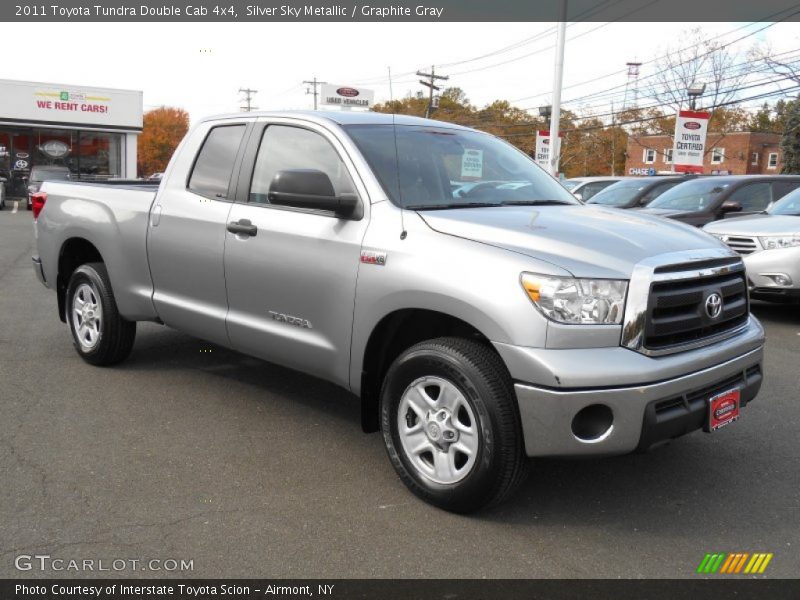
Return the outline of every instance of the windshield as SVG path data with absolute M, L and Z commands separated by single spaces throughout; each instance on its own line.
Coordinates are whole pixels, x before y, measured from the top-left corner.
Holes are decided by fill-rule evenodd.
M 665 192 L 649 204 L 648 208 L 670 209 L 691 212 L 699 212 L 714 204 L 724 190 L 730 186 L 728 182 L 723 183 L 710 178 L 694 181 L 684 182 Z
M 575 198 L 527 156 L 512 146 L 492 136 L 477 132 L 444 128 L 412 126 L 356 125 L 346 126 L 346 130 L 372 168 L 390 199 L 398 206 L 419 210 L 430 209 L 537 203 L 550 203 L 579 204 Z
M 69 170 L 60 170 L 36 169 L 34 168 L 31 173 L 30 180 L 33 181 L 60 180 L 65 180 L 69 179 Z
M 620 181 L 602 190 L 592 197 L 587 203 L 592 204 L 599 204 L 609 206 L 622 206 L 631 202 L 637 195 L 642 190 L 650 183 L 639 180 L 633 180 L 629 181 Z
M 767 210 L 768 213 L 774 215 L 800 216 L 800 187 L 785 196 L 775 203 L 772 207 Z

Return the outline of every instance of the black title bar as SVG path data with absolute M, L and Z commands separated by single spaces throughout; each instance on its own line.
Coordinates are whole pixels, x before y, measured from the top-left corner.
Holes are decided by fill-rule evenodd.
M 264 22 L 343 22 L 347 21 L 388 22 L 552 22 L 560 20 L 561 0 L 230 0 L 143 0 L 3 0 L 0 4 L 0 21 L 21 22 Z M 567 0 L 567 21 L 676 22 L 693 23 L 708 22 L 800 20 L 800 7 L 795 0 Z
M 309 598 L 339 600 L 362 599 L 389 600 L 441 600 L 449 597 L 455 600 L 563 600 L 577 598 L 594 600 L 635 598 L 639 600 L 727 600 L 796 600 L 800 594 L 800 580 L 767 580 L 723 578 L 701 578 L 696 579 L 672 580 L 459 580 L 380 579 L 376 580 L 304 580 L 262 579 L 242 580 L 122 579 L 0 580 L 0 599 L 9 600 L 191 600 L 215 598 L 227 598 L 233 600 L 254 600 L 259 599 L 284 600 Z

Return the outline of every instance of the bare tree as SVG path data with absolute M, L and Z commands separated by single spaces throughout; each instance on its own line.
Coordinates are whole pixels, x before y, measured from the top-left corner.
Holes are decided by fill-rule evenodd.
M 748 55 L 749 60 L 754 63 L 761 63 L 775 74 L 793 82 L 797 85 L 800 85 L 800 59 L 784 58 L 787 53 L 775 54 L 770 45 L 758 45 L 751 49 Z
M 737 65 L 738 53 L 734 52 L 728 47 L 716 41 L 704 39 L 700 29 L 693 29 L 683 34 L 679 45 L 668 48 L 665 54 L 656 61 L 656 73 L 647 89 L 647 94 L 667 109 L 672 109 L 673 113 L 687 106 L 687 89 L 693 84 L 705 84 L 705 92 L 698 100 L 698 107 L 713 113 L 715 108 L 736 98 L 740 87 L 747 76 L 747 71 L 743 66 Z

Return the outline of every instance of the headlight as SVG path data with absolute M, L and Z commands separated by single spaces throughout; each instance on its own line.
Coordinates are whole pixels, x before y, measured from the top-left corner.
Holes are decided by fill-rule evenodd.
M 800 234 L 794 234 L 796 235 L 782 236 L 778 236 L 760 237 L 761 244 L 766 249 L 771 249 L 786 248 L 800 246 Z
M 570 324 L 618 324 L 622 322 L 627 286 L 627 281 L 602 279 L 580 279 L 548 276 L 529 273 L 523 273 L 521 279 L 522 285 L 535 306 L 547 317 L 558 322 Z

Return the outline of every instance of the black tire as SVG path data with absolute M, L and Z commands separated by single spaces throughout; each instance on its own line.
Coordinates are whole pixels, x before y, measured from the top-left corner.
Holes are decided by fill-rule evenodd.
M 427 502 L 452 512 L 466 513 L 499 503 L 515 491 L 527 474 L 529 461 L 525 454 L 518 408 L 511 378 L 498 355 L 491 348 L 476 342 L 459 338 L 439 338 L 417 344 L 401 354 L 390 367 L 384 380 L 381 396 L 381 426 L 388 455 L 400 478 L 412 492 Z M 398 420 L 402 396 L 411 384 L 427 377 L 438 378 L 454 385 L 469 405 L 477 421 L 479 445 L 477 455 L 468 473 L 458 482 L 444 484 L 434 481 L 413 464 L 401 443 Z
M 137 323 L 126 320 L 120 315 L 114 298 L 106 268 L 103 263 L 88 263 L 79 267 L 73 272 L 68 285 L 65 304 L 66 316 L 76 350 L 85 361 L 96 366 L 109 366 L 120 362 L 129 356 L 134 343 Z M 91 290 L 94 303 L 101 307 L 101 318 L 95 343 L 90 346 L 80 341 L 75 315 L 75 294 L 86 293 L 87 287 Z

